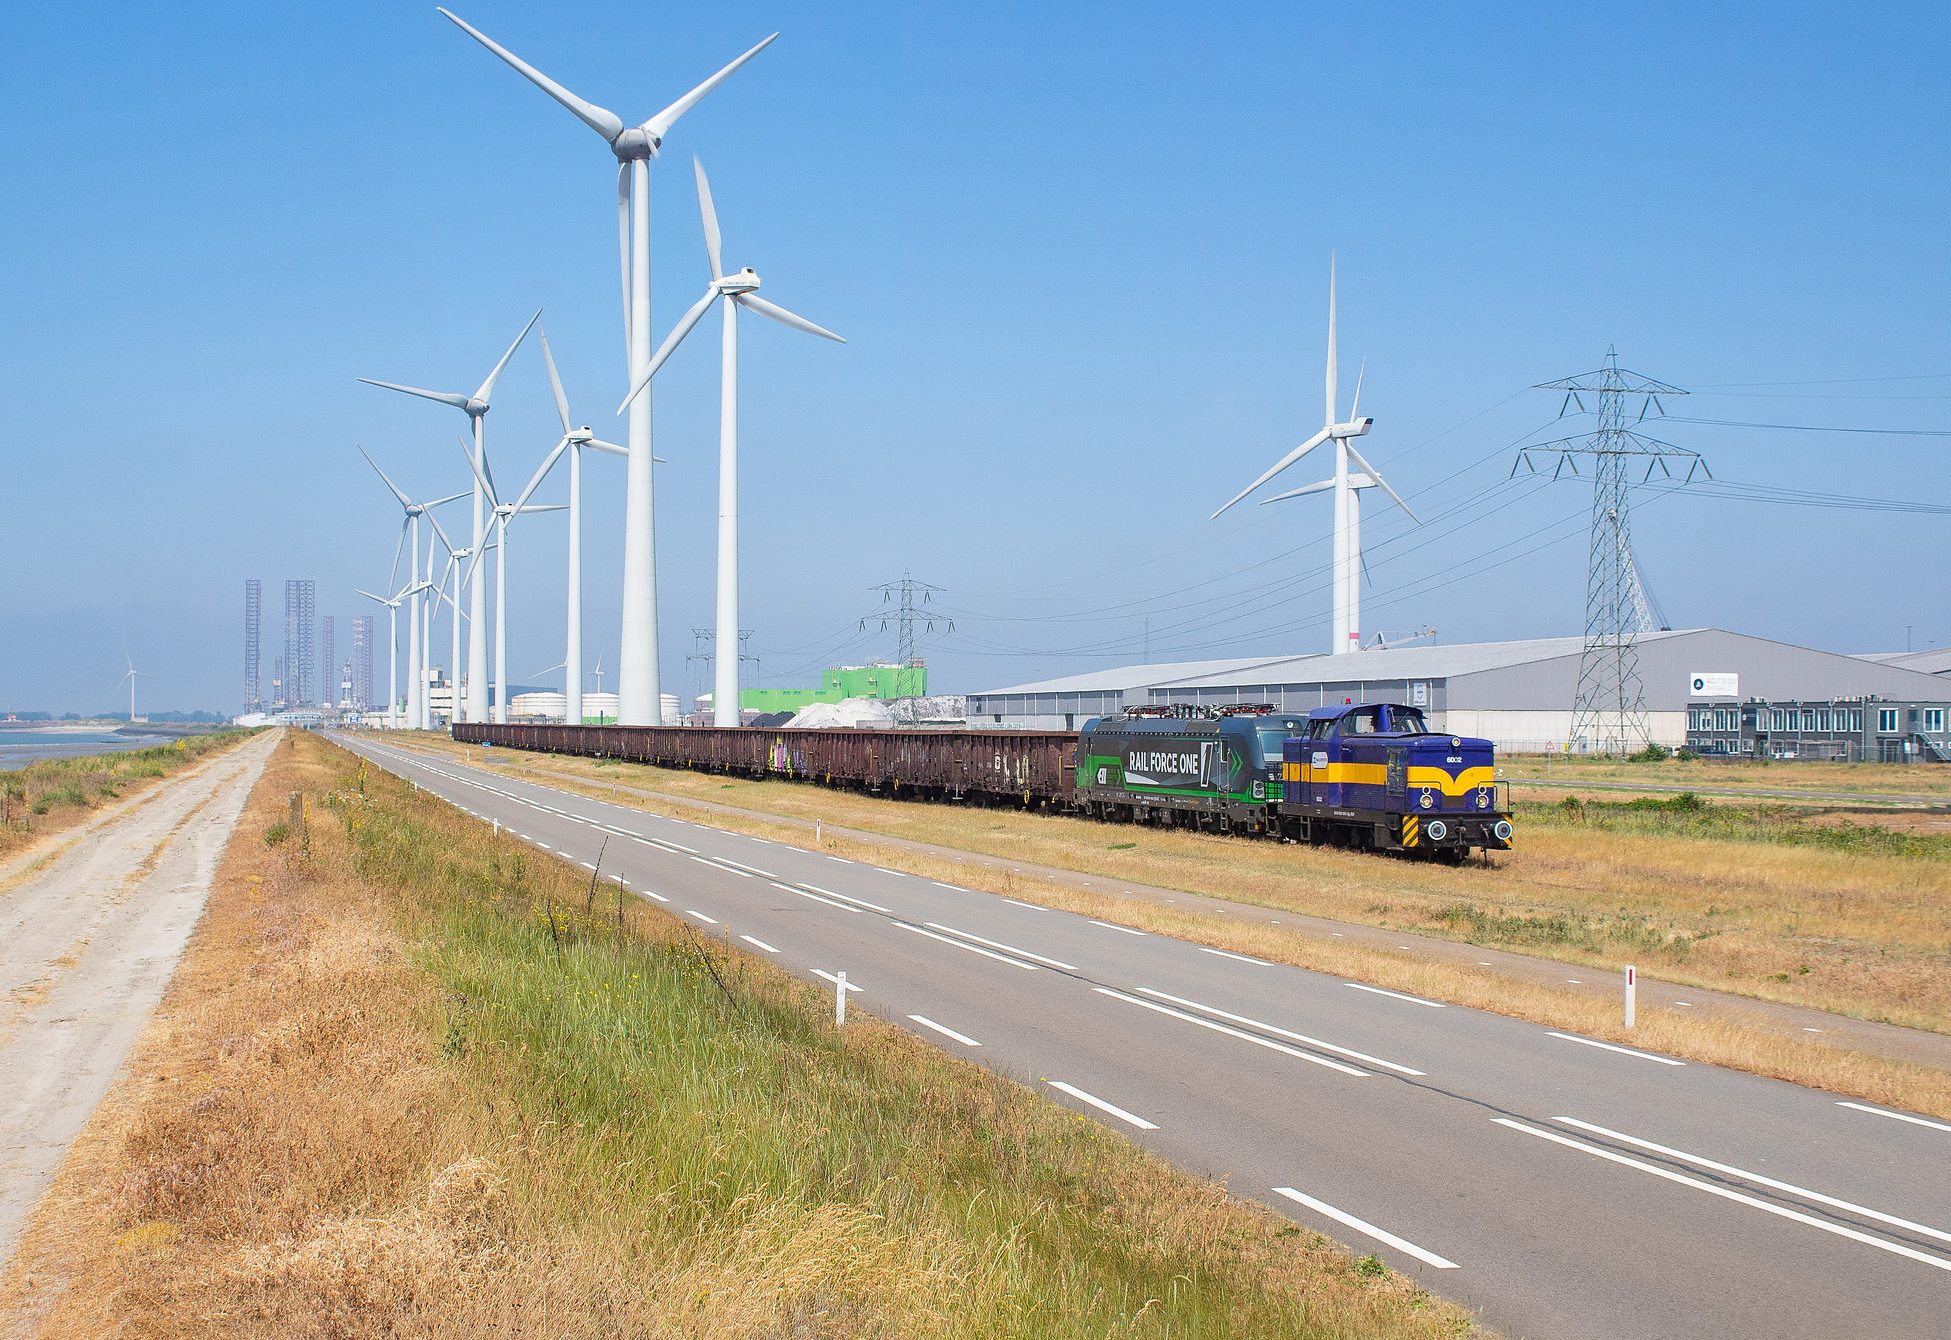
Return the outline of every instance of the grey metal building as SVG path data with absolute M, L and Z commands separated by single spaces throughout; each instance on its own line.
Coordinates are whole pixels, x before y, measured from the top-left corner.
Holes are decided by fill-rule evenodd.
M 1424 644 L 1351 653 L 1252 658 L 1123 667 L 1011 686 L 967 695 L 970 725 L 1073 730 L 1088 719 L 1132 704 L 1266 702 L 1285 712 L 1349 702 L 1384 698 L 1424 707 L 1439 729 L 1489 738 L 1511 752 L 1564 749 L 1569 735 L 1583 639 L 1572 637 L 1452 645 Z M 1646 633 L 1637 640 L 1652 739 L 1674 747 L 1686 743 L 1689 704 L 1759 699 L 1799 703 L 1874 696 L 1900 702 L 1924 702 L 1945 698 L 1945 680 L 1917 670 L 1716 629 L 1690 629 Z

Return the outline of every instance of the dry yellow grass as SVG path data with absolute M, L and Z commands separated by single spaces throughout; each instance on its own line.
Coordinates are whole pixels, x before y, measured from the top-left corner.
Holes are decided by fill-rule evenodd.
M 1371 1279 L 1324 1239 L 1161 1165 L 1089 1123 L 868 1018 L 835 1035 L 825 999 L 762 963 L 718 955 L 738 1008 L 723 1010 L 699 945 L 663 914 L 631 905 L 580 915 L 585 882 L 427 797 L 375 776 L 361 790 L 346 755 L 306 736 L 278 751 L 223 862 L 204 920 L 129 1071 L 73 1150 L 0 1291 L 9 1332 L 58 1336 L 884 1336 L 1257 1335 L 1419 1337 L 1467 1333 L 1468 1318 L 1393 1278 Z M 314 795 L 310 857 L 259 842 L 296 786 Z
M 1720 787 L 1851 794 L 1872 798 L 1879 795 L 1939 797 L 1951 802 L 1951 768 L 1933 765 L 1783 761 L 1765 764 L 1714 758 L 1642 762 L 1550 755 L 1503 755 L 1500 771 L 1512 777 L 1539 778 L 1574 786 L 1581 781 L 1657 785 L 1663 787 Z
M 440 745 L 478 763 L 680 816 L 695 815 L 681 800 L 704 800 L 979 853 L 1341 919 L 1453 935 L 1472 924 L 1443 914 L 1462 905 L 1490 909 L 1519 933 L 1478 940 L 1610 969 L 1629 959 L 1659 976 L 1768 998 L 1947 1028 L 1945 1002 L 1951 995 L 1951 907 L 1944 866 L 1788 848 L 1609 834 L 1597 845 L 1565 832 L 1541 832 L 1490 870 L 1412 864 L 1354 854 L 1020 813 L 890 801 L 792 783 L 763 782 L 506 750 L 465 749 Z M 1951 1074 L 1781 1034 L 1766 1026 L 1643 1007 L 1635 1031 L 1622 1029 L 1615 1003 L 1470 967 L 1449 965 L 1084 890 L 1029 874 L 995 870 L 827 833 L 825 847 L 839 854 L 1271 959 L 1944 1117 L 1951 1117 Z M 805 844 L 806 834 L 755 815 L 718 812 L 713 824 Z M 1598 947 L 1525 936 L 1527 924 L 1562 922 Z M 1713 939 L 1687 943 L 1681 927 L 1704 922 L 1716 926 Z M 1786 984 L 1764 976 L 1806 963 Z M 627 785 L 680 799 L 613 792 Z

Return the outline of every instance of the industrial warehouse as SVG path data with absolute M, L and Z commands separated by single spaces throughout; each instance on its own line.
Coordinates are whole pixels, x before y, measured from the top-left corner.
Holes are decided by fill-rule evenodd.
M 1558 752 L 1570 742 L 1584 641 L 1578 636 L 1449 645 L 1416 645 L 1356 652 L 1138 665 L 1003 687 L 967 696 L 969 726 L 1073 731 L 1089 719 L 1134 706 L 1266 703 L 1281 712 L 1301 712 L 1347 702 L 1392 701 L 1422 708 L 1437 729 L 1491 740 L 1505 752 Z M 1944 728 L 1951 697 L 1951 665 L 1943 676 L 1920 668 L 1951 660 L 1943 655 L 1848 656 L 1717 629 L 1682 629 L 1644 633 L 1635 638 L 1650 740 L 1674 748 L 1690 744 L 1690 710 L 1707 709 L 1707 733 L 1717 741 L 1738 733 L 1738 717 L 1724 711 L 1745 704 L 1795 705 L 1794 723 L 1768 737 L 1764 755 L 1792 756 L 1804 709 L 1823 709 L 1823 745 L 1800 756 L 1935 760 L 1951 758 L 1951 741 Z M 1886 706 L 1859 719 L 1855 753 L 1830 723 L 1830 704 L 1846 704 L 1860 713 L 1875 700 Z M 1714 735 L 1715 708 L 1728 729 Z

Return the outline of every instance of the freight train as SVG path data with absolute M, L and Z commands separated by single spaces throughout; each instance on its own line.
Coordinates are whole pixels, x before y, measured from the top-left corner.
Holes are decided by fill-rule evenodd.
M 1365 702 L 1292 715 L 1258 703 L 1196 708 L 1145 705 L 1086 722 L 1081 731 L 787 729 L 457 724 L 455 740 L 742 775 L 806 780 L 900 797 L 961 800 L 1085 814 L 1097 819 L 1195 828 L 1459 862 L 1473 850 L 1507 850 L 1513 841 L 1507 785 L 1494 779 L 1494 747 L 1485 740 L 1431 732 L 1418 708 Z

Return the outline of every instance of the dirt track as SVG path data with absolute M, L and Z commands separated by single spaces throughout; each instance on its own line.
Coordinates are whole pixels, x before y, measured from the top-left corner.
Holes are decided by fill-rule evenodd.
M 51 854 L 29 858 L 0 873 L 0 1269 L 10 1260 L 24 1225 L 72 1142 L 114 1079 L 160 996 L 203 909 L 214 870 L 251 790 L 280 736 L 273 734 L 229 750 L 78 830 L 54 839 Z

